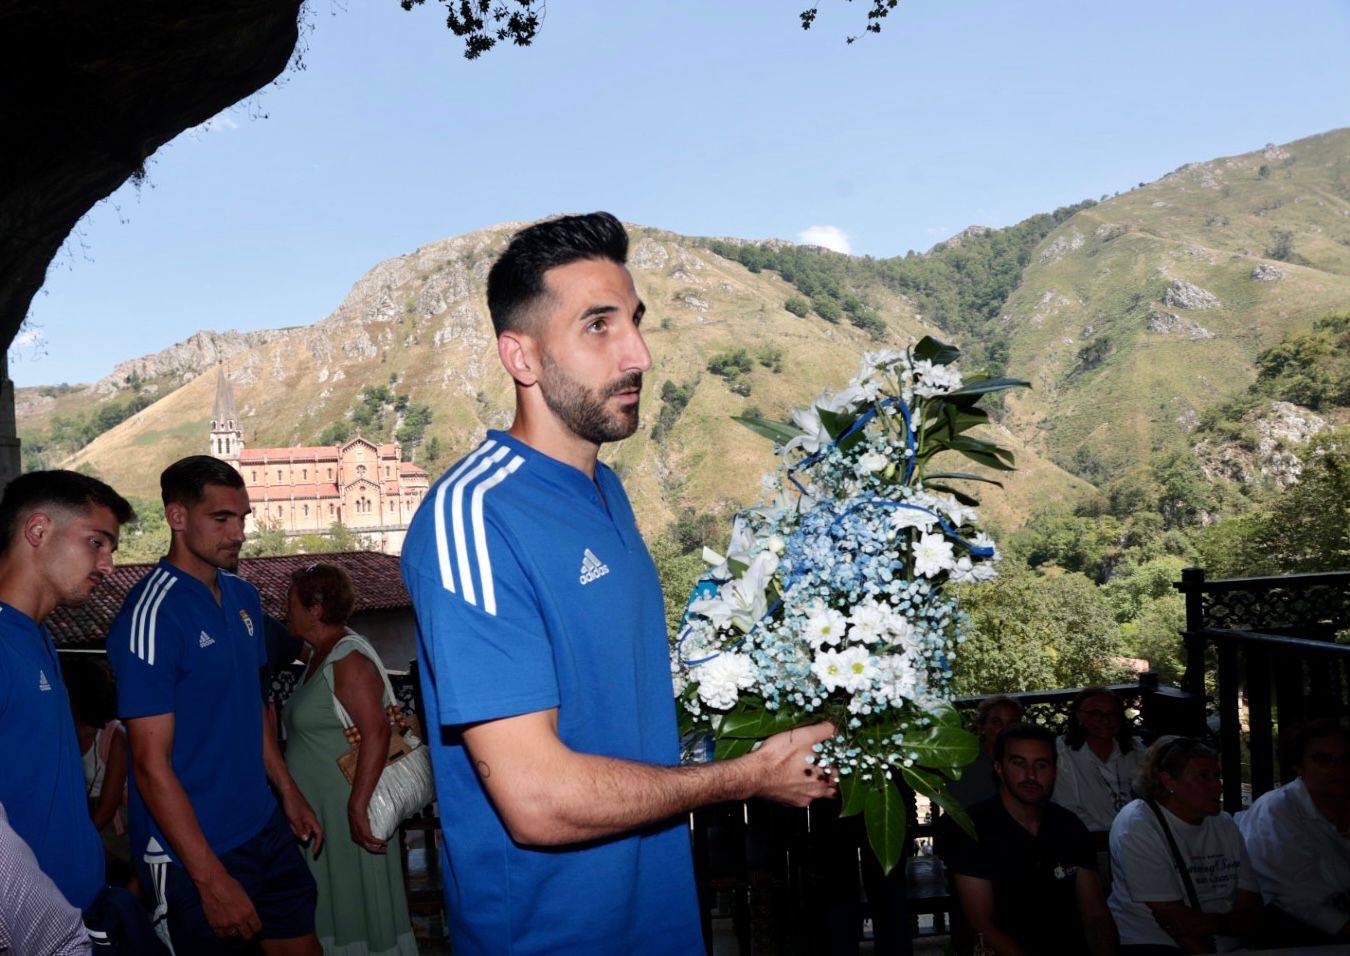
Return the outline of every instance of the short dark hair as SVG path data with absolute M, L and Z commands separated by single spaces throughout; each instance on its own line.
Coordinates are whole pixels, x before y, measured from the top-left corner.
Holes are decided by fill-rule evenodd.
M 1046 744 L 1050 751 L 1052 765 L 1057 763 L 1056 739 L 1054 734 L 1046 728 L 1035 725 L 1023 723 L 1016 723 L 1007 726 L 1000 732 L 996 739 L 993 757 L 995 763 L 1001 763 L 1003 759 L 1007 742 L 1013 740 L 1027 740 L 1038 741 Z
M 1310 742 L 1315 739 L 1334 736 L 1350 740 L 1350 729 L 1335 720 L 1327 718 L 1320 718 L 1294 724 L 1280 733 L 1279 742 L 1279 756 L 1282 767 L 1291 774 L 1297 766 L 1303 762 Z
M 506 250 L 496 261 L 489 272 L 487 287 L 487 301 L 495 333 L 499 335 L 508 330 L 525 331 L 529 311 L 545 293 L 544 275 L 550 269 L 583 260 L 608 260 L 620 265 L 626 265 L 629 241 L 625 228 L 617 218 L 605 211 L 590 214 L 565 216 L 535 223 L 514 234 Z
M 160 476 L 161 496 L 164 504 L 177 503 L 192 507 L 204 498 L 206 485 L 219 485 L 239 489 L 245 489 L 245 483 L 241 474 L 228 463 L 208 455 L 194 455 L 179 460 L 164 470 Z
M 291 577 L 291 583 L 303 607 L 320 606 L 320 620 L 327 624 L 343 624 L 349 619 L 355 604 L 355 596 L 353 584 L 347 572 L 338 565 L 315 563 L 294 572 Z
M 110 509 L 120 526 L 136 518 L 132 506 L 110 486 L 96 478 L 69 470 L 31 471 L 13 479 L 5 489 L 0 504 L 0 555 L 7 550 L 24 517 L 45 507 L 56 508 L 71 512 L 85 513 L 93 506 L 102 506 Z
M 116 717 L 117 705 L 116 688 L 112 674 L 104 660 L 93 655 L 81 654 L 77 655 L 62 655 L 61 665 L 63 681 L 66 687 L 72 713 L 76 721 L 95 728 L 100 728 Z
M 1070 703 L 1064 736 L 1066 744 L 1075 751 L 1080 750 L 1086 741 L 1086 731 L 1077 715 L 1082 704 L 1095 697 L 1109 697 L 1121 708 L 1121 723 L 1115 738 L 1122 754 L 1127 753 L 1134 749 L 1134 728 L 1131 722 L 1124 717 L 1124 702 L 1115 692 L 1104 686 L 1088 686 L 1080 690 Z

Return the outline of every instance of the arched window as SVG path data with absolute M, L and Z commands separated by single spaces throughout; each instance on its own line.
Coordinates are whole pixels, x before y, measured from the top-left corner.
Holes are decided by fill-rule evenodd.
M 283 515 L 283 506 L 278 504 L 276 511 L 279 518 Z
M 303 481 L 307 481 L 307 468 L 303 469 L 302 470 L 302 479 Z
M 329 503 L 329 515 L 332 516 L 335 514 L 335 506 L 333 503 Z
M 277 481 L 281 483 L 283 473 L 281 469 L 277 469 Z
M 309 508 L 307 503 L 303 507 L 303 514 L 305 517 L 309 517 Z

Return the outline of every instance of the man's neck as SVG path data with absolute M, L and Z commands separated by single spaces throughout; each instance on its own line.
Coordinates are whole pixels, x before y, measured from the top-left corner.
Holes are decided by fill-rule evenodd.
M 195 578 L 208 587 L 219 603 L 220 593 L 217 568 L 194 555 L 175 541 L 171 545 L 166 561 L 177 569 Z
M 578 437 L 560 426 L 552 419 L 540 422 L 534 421 L 535 417 L 526 413 L 524 408 L 518 407 L 515 419 L 506 433 L 544 455 L 572 466 L 594 479 L 599 449 L 599 445 Z
M 1043 815 L 1043 804 L 1029 805 L 1014 798 L 1006 787 L 1000 789 L 1000 799 L 1005 809 L 1012 818 L 1025 829 L 1034 835 L 1038 834 L 1039 828 Z
M 0 601 L 25 614 L 39 624 L 54 610 L 58 602 L 55 596 L 48 595 L 45 589 L 27 573 L 27 569 L 9 562 L 0 564 Z
M 1117 741 L 1113 738 L 1086 738 L 1086 744 L 1094 755 L 1100 760 L 1104 762 L 1108 760 L 1115 751 Z

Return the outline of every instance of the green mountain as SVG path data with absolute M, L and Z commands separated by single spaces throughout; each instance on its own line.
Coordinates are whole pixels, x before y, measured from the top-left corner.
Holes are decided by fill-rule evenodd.
M 635 225 L 630 266 L 649 309 L 646 327 L 655 365 L 647 380 L 641 431 L 606 454 L 624 475 L 645 530 L 658 531 L 683 514 L 704 515 L 755 501 L 761 474 L 775 465 L 768 444 L 728 420 L 735 413 L 775 417 L 850 378 L 862 351 L 935 333 L 963 347 L 968 377 L 981 370 L 1030 379 L 1034 387 L 1007 397 L 996 437 L 1018 453 L 1019 472 L 999 491 L 983 493 L 990 522 L 1009 530 L 1046 503 L 1072 504 L 1160 450 L 1189 450 L 1202 415 L 1243 394 L 1257 376 L 1256 355 L 1350 304 L 1350 131 L 1341 130 L 1253 153 L 1188 166 L 1123 195 L 1060 209 L 999 231 L 974 227 L 925 254 L 878 261 L 782 242 L 695 238 Z M 484 301 L 485 272 L 517 224 L 505 225 L 423 247 L 371 269 L 332 315 L 312 325 L 263 333 L 202 333 L 158 355 L 132 361 L 96 385 L 18 390 L 19 424 L 29 462 L 91 468 L 130 494 L 153 496 L 158 470 L 181 455 L 204 450 L 217 360 L 224 360 L 252 447 L 312 444 L 343 432 L 404 441 L 406 452 L 435 473 L 511 416 L 510 382 L 498 366 Z

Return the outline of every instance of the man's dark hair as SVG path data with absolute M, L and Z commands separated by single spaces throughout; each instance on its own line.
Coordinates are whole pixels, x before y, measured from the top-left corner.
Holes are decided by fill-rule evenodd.
M 1350 730 L 1335 720 L 1327 718 L 1320 718 L 1297 723 L 1282 731 L 1279 738 L 1279 757 L 1286 776 L 1293 774 L 1296 767 L 1304 761 L 1308 746 L 1313 740 L 1326 737 L 1339 737 L 1343 739 L 1350 739 Z
M 495 333 L 499 335 L 506 331 L 528 331 L 529 312 L 545 294 L 544 275 L 548 270 L 582 260 L 608 260 L 620 265 L 626 264 L 628 237 L 624 226 L 609 212 L 596 212 L 587 215 L 565 216 L 537 223 L 515 233 L 506 250 L 491 268 L 488 278 L 487 299 Z
M 13 479 L 5 489 L 0 505 L 0 554 L 5 553 L 18 529 L 21 519 L 44 508 L 55 508 L 70 512 L 85 513 L 94 505 L 109 508 L 120 525 L 133 520 L 135 515 L 131 505 L 109 485 L 93 477 L 69 470 L 32 471 Z
M 160 482 L 163 504 L 178 503 L 189 507 L 198 503 L 204 498 L 206 485 L 219 485 L 239 489 L 245 489 L 244 478 L 235 468 L 226 462 L 208 455 L 197 455 L 184 458 L 171 465 L 162 472 Z
M 1007 742 L 1013 740 L 1027 740 L 1040 741 L 1048 746 L 1052 765 L 1057 763 L 1056 739 L 1054 734 L 1045 728 L 1039 726 L 1023 723 L 1016 723 L 1005 727 L 996 738 L 993 758 L 996 763 L 1002 763 Z

